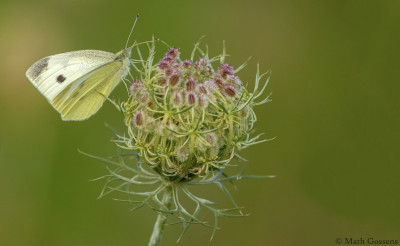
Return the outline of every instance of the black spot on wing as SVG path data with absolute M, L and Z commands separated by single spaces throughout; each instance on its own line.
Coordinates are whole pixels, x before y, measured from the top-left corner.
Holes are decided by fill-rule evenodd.
M 48 64 L 49 58 L 47 57 L 40 60 L 33 66 L 32 67 L 31 75 L 34 79 L 36 78 L 48 68 Z
M 67 78 L 62 75 L 60 75 L 56 78 L 57 82 L 61 83 L 65 81 L 66 79 Z

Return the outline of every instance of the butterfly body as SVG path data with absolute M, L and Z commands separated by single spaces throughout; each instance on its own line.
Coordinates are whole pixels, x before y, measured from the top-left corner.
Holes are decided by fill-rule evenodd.
M 123 79 L 129 74 L 130 62 L 131 48 L 127 48 L 115 54 L 108 52 L 96 50 L 85 50 L 69 52 L 46 57 L 41 59 L 35 63 L 27 70 L 26 75 L 31 82 L 61 115 L 63 120 L 84 120 L 96 113 L 113 90 L 119 83 Z

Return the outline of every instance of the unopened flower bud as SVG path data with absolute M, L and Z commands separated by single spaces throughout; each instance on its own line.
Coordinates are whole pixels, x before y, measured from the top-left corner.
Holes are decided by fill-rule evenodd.
M 193 91 L 195 90 L 197 82 L 193 77 L 189 77 L 187 80 L 186 85 L 186 89 L 188 92 Z
M 243 87 L 243 84 L 239 77 L 235 75 L 227 75 L 227 80 L 236 85 L 241 87 L 242 85 Z
M 219 88 L 223 88 L 224 84 L 223 79 L 221 77 L 217 76 L 213 79 L 214 82 Z
M 208 93 L 207 88 L 204 84 L 201 84 L 197 86 L 197 90 L 202 94 L 207 94 Z
M 162 85 L 166 84 L 167 81 L 166 80 L 164 77 L 162 77 L 157 80 L 160 85 Z
M 196 96 L 193 92 L 189 92 L 186 97 L 187 104 L 192 105 L 196 103 Z
M 213 81 L 209 80 L 207 82 L 206 80 L 203 84 L 207 91 L 213 92 L 214 91 L 218 89 L 218 85 Z
M 187 160 L 189 156 L 189 149 L 187 147 L 183 146 L 182 147 L 178 147 L 176 151 L 176 156 L 178 161 L 183 162 Z
M 227 95 L 231 97 L 235 97 L 237 92 L 234 86 L 230 84 L 224 84 L 223 88 L 223 92 Z
M 249 116 L 249 106 L 247 106 L 243 108 L 239 113 L 239 114 L 242 118 L 247 119 Z
M 180 53 L 178 49 L 173 47 L 174 48 L 171 48 L 166 52 L 164 57 L 168 57 L 176 59 L 177 58 L 179 58 Z
M 174 74 L 173 73 L 169 79 L 169 83 L 172 87 L 173 86 L 177 85 L 180 79 L 180 75 L 177 73 Z
M 210 133 L 208 133 L 205 137 L 206 141 L 212 146 L 217 145 L 218 143 L 218 139 L 216 134 L 212 132 Z
M 120 140 L 126 143 L 128 149 L 139 151 L 144 162 L 148 162 L 160 175 L 165 176 L 168 182 L 177 182 L 193 180 L 200 175 L 207 177 L 219 169 L 223 169 L 229 162 L 233 154 L 242 146 L 253 145 L 254 139 L 249 137 L 250 131 L 248 126 L 253 110 L 255 96 L 246 90 L 239 77 L 234 74 L 234 68 L 226 63 L 221 65 L 218 61 L 223 55 L 218 56 L 208 59 L 208 53 L 199 52 L 203 55 L 196 62 L 189 60 L 180 61 L 179 56 L 179 49 L 171 48 L 166 52 L 164 57 L 154 66 L 152 55 L 144 64 L 144 73 L 139 73 L 142 81 L 136 80 L 130 86 L 131 96 L 124 105 L 125 122 L 129 129 L 129 139 L 124 137 Z
M 226 210 L 210 201 L 198 198 L 185 188 L 186 185 L 216 183 L 229 195 L 221 183 L 229 179 L 220 174 L 230 163 L 239 150 L 263 141 L 257 140 L 260 136 L 251 136 L 256 116 L 253 107 L 268 101 L 262 97 L 266 85 L 260 85 L 262 77 L 257 70 L 254 92 L 249 92 L 243 85 L 232 66 L 224 62 L 226 55 L 225 48 L 222 54 L 209 58 L 208 49 L 204 51 L 196 45 L 191 57 L 200 53 L 202 57 L 197 61 L 179 59 L 180 53 L 177 48 L 170 48 L 158 63 L 154 63 L 155 46 L 154 42 L 147 42 L 149 49 L 144 54 L 148 55 L 148 60 L 140 56 L 141 61 L 136 68 L 141 80 L 135 80 L 129 87 L 130 95 L 122 105 L 123 121 L 128 128 L 125 134 L 117 134 L 116 144 L 122 151 L 117 162 L 122 164 L 109 171 L 109 177 L 122 182 L 136 184 L 118 189 L 121 185 L 107 182 L 105 188 L 130 194 L 138 194 L 143 198 L 136 202 L 154 201 L 155 208 L 165 217 L 169 214 L 177 215 L 179 221 L 188 225 L 202 222 L 196 211 L 203 208 L 214 213 L 216 219 L 221 215 L 241 216 L 241 209 Z M 176 213 L 177 207 L 181 211 L 186 211 L 178 197 L 178 193 L 184 195 L 186 200 L 198 203 L 197 210 L 187 209 L 188 213 Z M 160 237 L 165 220 L 160 223 L 159 216 L 151 241 Z M 243 171 L 233 177 L 237 179 L 244 178 Z M 233 200 L 233 206 L 237 207 Z M 143 185 L 143 192 L 140 186 Z
M 131 94 L 132 95 L 134 96 L 138 94 L 144 86 L 139 79 L 135 79 L 131 85 L 130 84 L 129 90 Z
M 204 108 L 208 107 L 209 102 L 207 96 L 203 94 L 202 94 L 198 96 L 198 103 L 200 107 Z
M 162 60 L 156 65 L 161 69 L 166 69 L 169 65 L 170 64 L 166 61 Z
M 176 71 L 172 68 L 168 68 L 166 69 L 165 70 L 165 74 L 166 76 L 170 76 Z
M 149 99 L 149 93 L 147 91 L 143 91 L 139 96 L 139 101 L 141 104 L 145 104 L 148 103 Z
M 139 110 L 137 110 L 134 115 L 134 116 L 132 120 L 135 126 L 137 127 L 141 127 L 143 125 L 144 119 L 144 115 L 143 111 Z
M 230 65 L 226 63 L 225 63 L 220 66 L 219 73 L 222 75 L 220 76 L 226 77 L 228 75 L 233 75 L 234 71 L 233 67 Z
M 179 92 L 174 92 L 171 97 L 173 106 L 178 107 L 180 107 L 182 105 L 183 101 L 182 94 Z
M 208 61 L 205 57 L 201 57 L 197 63 L 196 61 L 196 64 L 204 67 L 208 65 L 209 62 Z
M 193 66 L 193 62 L 190 60 L 186 60 L 182 62 L 183 67 L 186 68 L 191 68 Z

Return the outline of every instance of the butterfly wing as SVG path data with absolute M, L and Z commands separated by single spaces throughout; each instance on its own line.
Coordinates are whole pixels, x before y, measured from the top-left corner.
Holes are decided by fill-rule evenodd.
M 118 83 L 123 76 L 126 76 L 129 68 L 128 60 L 115 59 L 115 54 L 107 52 L 95 50 L 84 50 L 64 53 L 43 58 L 31 66 L 26 73 L 27 77 L 36 88 L 46 97 L 49 102 L 62 116 L 63 120 L 82 120 L 86 119 L 98 111 L 108 96 Z
M 27 70 L 26 75 L 33 85 L 47 98 L 50 103 L 57 95 L 72 83 L 80 78 L 87 76 L 92 72 L 104 65 L 113 61 L 114 55 L 113 53 L 95 50 L 84 50 L 80 51 L 69 52 L 55 55 L 43 58 L 35 63 Z
M 66 88 L 52 100 L 52 103 L 57 110 L 61 113 L 63 120 L 83 120 L 88 118 L 99 110 L 109 95 L 118 84 L 124 72 L 124 69 L 122 69 L 123 63 L 122 61 L 115 61 L 100 68 L 93 73 L 78 85 L 78 81 L 70 85 Z

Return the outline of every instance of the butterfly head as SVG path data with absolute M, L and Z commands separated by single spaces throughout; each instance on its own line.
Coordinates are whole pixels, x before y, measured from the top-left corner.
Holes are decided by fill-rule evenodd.
M 123 62 L 124 62 L 130 59 L 132 47 L 128 47 L 120 51 L 115 54 L 115 60 L 119 60 Z

